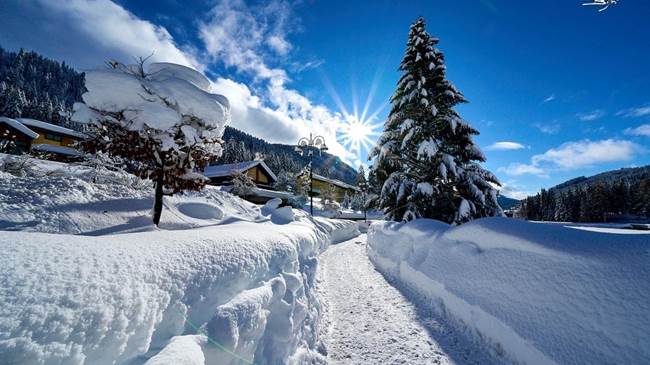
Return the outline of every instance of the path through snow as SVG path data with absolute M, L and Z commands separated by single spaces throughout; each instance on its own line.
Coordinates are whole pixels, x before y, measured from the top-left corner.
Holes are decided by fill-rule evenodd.
M 327 302 L 325 321 L 330 326 L 324 335 L 328 338 L 328 353 L 330 363 L 349 364 L 448 364 L 453 362 L 443 351 L 435 340 L 430 337 L 429 330 L 418 321 L 416 308 L 396 289 L 388 283 L 380 273 L 375 270 L 366 253 L 366 234 L 331 247 L 321 255 L 321 265 L 319 275 L 320 289 Z

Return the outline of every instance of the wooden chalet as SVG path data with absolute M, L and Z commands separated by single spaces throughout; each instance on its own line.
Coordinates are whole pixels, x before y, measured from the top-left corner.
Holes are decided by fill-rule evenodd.
M 293 194 L 288 192 L 278 191 L 274 190 L 273 185 L 277 181 L 277 177 L 269 167 L 261 160 L 248 161 L 230 164 L 207 166 L 203 174 L 210 179 L 210 185 L 230 186 L 233 173 L 244 173 L 248 175 L 256 185 L 254 193 L 243 198 L 257 204 L 264 204 L 269 200 L 275 198 L 281 198 L 286 205 Z
M 31 151 L 46 154 L 53 159 L 62 161 L 73 160 L 81 158 L 82 154 L 73 147 L 75 143 L 87 137 L 84 134 L 74 130 L 49 123 L 37 120 L 26 118 L 14 118 L 0 117 L 0 140 L 13 140 L 14 150 L 8 152 L 19 154 Z
M 319 196 L 323 190 L 325 190 L 329 185 L 334 186 L 335 198 L 338 202 L 342 202 L 346 194 L 351 197 L 355 194 L 360 191 L 358 187 L 351 185 L 339 180 L 335 179 L 328 178 L 317 174 L 313 174 L 313 190 L 314 196 Z

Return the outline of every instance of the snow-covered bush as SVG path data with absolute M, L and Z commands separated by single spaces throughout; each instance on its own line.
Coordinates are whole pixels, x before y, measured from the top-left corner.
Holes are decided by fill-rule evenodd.
M 5 155 L 0 161 L 0 171 L 6 172 L 16 176 L 24 176 L 27 169 L 31 168 L 30 156 L 25 154 L 17 156 L 9 155 Z
M 305 201 L 309 197 L 310 191 L 310 184 L 309 173 L 308 169 L 303 169 L 303 171 L 299 173 L 296 179 L 295 191 L 295 195 L 299 198 L 300 201 Z
M 296 175 L 292 173 L 285 170 L 281 170 L 277 175 L 277 181 L 274 183 L 273 188 L 279 191 L 286 191 L 290 192 L 295 190 L 296 180 Z
M 324 209 L 334 211 L 339 210 L 341 206 L 335 199 L 336 193 L 335 187 L 331 184 L 327 184 L 325 188 L 321 190 L 321 201 L 323 205 Z
M 158 224 L 162 208 L 162 199 L 165 188 L 173 193 L 187 189 L 198 190 L 206 184 L 206 179 L 201 173 L 207 164 L 219 156 L 222 151 L 220 138 L 229 119 L 229 105 L 226 97 L 211 93 L 209 80 L 200 73 L 187 67 L 169 63 L 151 63 L 146 71 L 142 58 L 138 65 L 126 65 L 111 61 L 107 69 L 86 72 L 86 87 L 88 91 L 82 95 L 84 103 L 75 103 L 73 121 L 91 124 L 94 137 L 82 143 L 82 148 L 92 153 L 103 151 L 112 156 L 119 156 L 136 162 L 135 172 L 140 177 L 153 180 L 156 184 L 153 222 Z
M 236 195 L 241 197 L 245 197 L 252 194 L 256 186 L 250 176 L 246 172 L 233 171 L 231 173 L 232 183 L 232 187 L 231 192 Z

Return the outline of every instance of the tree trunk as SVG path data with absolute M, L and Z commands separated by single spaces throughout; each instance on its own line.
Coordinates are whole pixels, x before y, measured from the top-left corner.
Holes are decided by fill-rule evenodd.
M 163 168 L 161 168 L 160 172 L 155 185 L 155 197 L 153 211 L 153 223 L 158 226 L 161 216 L 163 205 L 163 185 L 164 175 Z

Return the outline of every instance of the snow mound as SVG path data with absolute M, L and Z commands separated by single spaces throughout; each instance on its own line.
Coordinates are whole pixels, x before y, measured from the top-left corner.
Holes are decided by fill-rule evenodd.
M 259 208 L 228 193 L 212 187 L 197 193 L 166 196 L 161 228 L 152 227 L 149 214 L 152 186 L 120 171 L 106 171 L 83 165 L 26 159 L 22 168 L 0 173 L 0 281 L 0 364 L 132 365 L 137 364 L 273 364 L 322 360 L 319 332 L 321 307 L 319 296 L 313 288 L 319 254 L 334 241 L 357 232 L 357 223 L 324 219 L 313 220 L 302 211 L 294 211 L 294 220 L 280 225 L 274 223 L 272 217 L 280 208 L 273 211 L 270 217 L 262 215 Z M 14 157 L 0 156 L 0 164 L 13 161 Z
M 650 338 L 646 329 L 650 326 L 650 235 L 626 235 L 578 230 L 557 225 L 538 224 L 502 218 L 488 218 L 453 227 L 441 222 L 421 219 L 408 223 L 375 223 L 368 229 L 369 255 L 378 269 L 404 287 L 432 300 L 433 309 L 448 314 L 462 326 L 466 327 L 493 346 L 495 352 L 517 362 L 540 364 L 567 363 L 581 364 L 610 363 L 642 364 L 650 362 Z
M 101 235 L 156 230 L 151 221 L 150 212 L 153 203 L 152 184 L 119 170 L 111 171 L 101 167 L 80 163 L 67 164 L 30 158 L 25 159 L 0 154 L 0 229 L 54 233 L 80 234 L 97 236 Z M 226 223 L 237 220 L 254 221 L 263 220 L 258 207 L 217 188 L 209 186 L 199 192 L 188 192 L 164 198 L 164 206 L 160 229 L 185 229 Z M 22 160 L 23 166 L 19 173 L 12 174 L 1 171 L 9 164 Z
M 175 205 L 176 209 L 181 213 L 189 217 L 202 220 L 219 220 L 223 218 L 223 213 L 220 208 L 212 204 L 208 204 L 203 202 L 186 202 Z
M 271 220 L 276 224 L 287 224 L 294 221 L 294 215 L 293 210 L 290 206 L 287 206 L 274 210 L 271 216 Z

